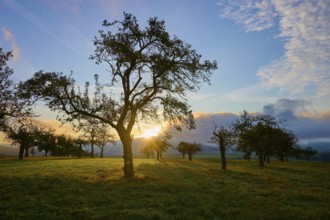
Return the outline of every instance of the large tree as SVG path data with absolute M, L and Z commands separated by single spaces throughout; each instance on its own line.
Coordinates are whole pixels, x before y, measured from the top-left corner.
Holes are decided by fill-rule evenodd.
M 94 39 L 95 51 L 91 58 L 98 64 L 107 64 L 110 78 L 108 83 L 103 85 L 99 83 L 97 74 L 93 101 L 88 92 L 88 83 L 84 92 L 77 91 L 73 79 L 68 76 L 59 73 L 39 71 L 32 78 L 22 85 L 22 90 L 43 99 L 52 110 L 64 112 L 66 118 L 86 118 L 91 117 L 108 124 L 116 130 L 123 145 L 124 159 L 124 176 L 129 177 L 134 176 L 132 147 L 133 138 L 131 133 L 134 125 L 139 119 L 166 120 L 180 130 L 183 126 L 191 129 L 195 126 L 194 119 L 186 98 L 186 92 L 197 92 L 203 83 L 210 83 L 210 76 L 217 67 L 216 61 L 203 60 L 200 55 L 189 45 L 175 36 L 171 37 L 165 28 L 165 22 L 156 18 L 150 18 L 145 28 L 141 28 L 133 15 L 124 13 L 124 19 L 120 21 L 109 22 L 105 20 L 102 26 L 107 30 L 99 30 L 99 36 Z M 110 93 L 105 94 L 102 90 L 103 86 L 115 87 L 116 91 L 121 88 L 119 93 Z M 162 117 L 158 113 L 162 111 Z

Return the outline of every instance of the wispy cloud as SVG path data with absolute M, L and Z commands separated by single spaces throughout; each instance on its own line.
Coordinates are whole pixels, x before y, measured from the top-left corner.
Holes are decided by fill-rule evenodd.
M 18 47 L 12 32 L 8 29 L 4 28 L 2 28 L 3 36 L 6 42 L 8 42 L 11 46 L 11 48 L 13 56 L 13 59 L 16 63 L 19 59 L 20 55 L 20 48 Z
M 330 94 L 330 5 L 330 1 L 326 0 L 317 0 L 313 1 L 305 0 L 296 0 L 292 1 L 278 0 L 262 0 L 252 1 L 248 0 L 232 1 L 219 0 L 218 3 L 221 9 L 221 17 L 233 20 L 247 31 L 260 31 L 274 27 L 278 27 L 279 33 L 276 37 L 285 41 L 285 51 L 281 58 L 271 63 L 260 68 L 257 74 L 263 81 L 265 87 L 276 87 L 296 93 L 302 92 L 308 89 L 313 89 L 315 94 L 319 96 Z
M 17 14 L 33 24 L 36 27 L 50 37 L 56 41 L 63 45 L 74 53 L 79 56 L 84 56 L 87 50 L 91 51 L 92 45 L 87 37 L 83 33 L 69 23 L 61 27 L 64 31 L 60 35 L 58 31 L 55 31 L 48 25 L 36 14 L 31 11 L 18 2 L 12 1 L 6 5 L 11 9 Z M 77 8 L 73 10 L 79 10 L 79 1 L 74 1 L 74 3 L 69 4 L 59 3 L 55 7 L 59 8 L 70 7 L 70 5 Z M 80 47 L 83 43 L 84 47 Z M 62 2 L 64 1 L 59 1 Z

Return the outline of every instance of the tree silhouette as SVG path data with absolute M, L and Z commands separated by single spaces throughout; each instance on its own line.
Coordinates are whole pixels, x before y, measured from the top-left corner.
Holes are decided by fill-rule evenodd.
M 216 125 L 215 128 L 215 129 L 211 138 L 210 142 L 218 145 L 220 151 L 221 159 L 221 164 L 222 169 L 226 170 L 226 160 L 225 153 L 228 148 L 235 144 L 235 137 L 233 131 L 231 131 L 231 129 L 227 127 L 221 126 L 218 129 Z
M 241 139 L 244 132 L 251 128 L 252 127 L 255 120 L 255 117 L 251 115 L 246 111 L 244 110 L 240 117 L 232 121 L 232 125 L 234 129 L 235 136 L 237 137 L 237 146 L 236 150 L 244 153 L 244 157 L 246 160 L 250 160 L 251 155 L 253 151 L 250 145 L 244 144 L 247 142 L 245 142 Z
M 116 145 L 115 137 L 110 131 L 110 126 L 106 124 L 102 123 L 98 125 L 97 129 L 96 140 L 95 142 L 98 147 L 99 147 L 101 152 L 100 157 L 103 158 L 104 154 L 104 150 L 106 146 L 106 144 L 110 143 L 114 145 L 115 143 Z
M 156 152 L 156 159 L 159 160 L 161 159 L 164 152 L 165 152 L 172 146 L 169 141 L 173 138 L 172 137 L 170 133 L 164 132 L 163 133 L 157 136 L 149 138 L 145 147 L 141 149 L 141 152 L 146 155 L 147 155 L 147 158 L 149 158 L 149 156 L 153 155 L 153 152 Z
M 108 124 L 116 130 L 123 145 L 124 159 L 124 176 L 129 177 L 134 177 L 132 145 L 132 129 L 137 120 L 142 119 L 161 120 L 168 121 L 180 131 L 184 126 L 190 129 L 195 128 L 194 119 L 186 98 L 186 92 L 197 92 L 203 83 L 210 83 L 211 72 L 217 68 L 216 62 L 202 61 L 200 55 L 186 43 L 175 36 L 171 37 L 165 28 L 165 22 L 153 17 L 149 19 L 145 28 L 141 29 L 133 15 L 124 13 L 124 19 L 120 21 L 109 22 L 105 20 L 102 24 L 106 30 L 99 30 L 100 35 L 93 40 L 96 48 L 91 58 L 98 64 L 106 64 L 109 68 L 110 78 L 108 84 L 100 85 L 97 74 L 93 101 L 88 94 L 89 83 L 87 83 L 84 92 L 75 89 L 74 80 L 69 76 L 58 73 L 39 71 L 32 78 L 20 86 L 28 94 L 43 99 L 52 110 L 62 112 L 64 120 L 71 120 L 79 118 L 93 118 Z M 108 94 L 103 93 L 103 86 L 121 88 L 121 92 Z M 159 109 L 163 113 L 161 117 L 158 113 Z
M 5 134 L 7 139 L 12 143 L 10 144 L 19 144 L 19 152 L 18 159 L 22 160 L 23 156 L 28 157 L 29 155 L 29 149 L 34 146 L 37 146 L 38 144 L 44 128 L 36 121 L 30 118 L 26 118 L 18 117 L 11 120 L 6 120 L 6 123 L 5 128 L 7 128 L 3 130 Z
M 178 145 L 177 149 L 184 155 L 184 154 L 188 154 L 188 158 L 190 162 L 192 159 L 192 155 L 198 152 L 202 151 L 202 147 L 201 144 L 186 142 L 180 142 Z

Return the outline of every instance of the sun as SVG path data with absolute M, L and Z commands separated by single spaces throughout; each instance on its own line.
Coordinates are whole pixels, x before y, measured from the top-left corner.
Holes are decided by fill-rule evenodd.
M 161 129 L 158 125 L 157 127 L 155 127 L 151 129 L 146 130 L 141 136 L 145 138 L 150 138 L 156 136 L 157 136 Z

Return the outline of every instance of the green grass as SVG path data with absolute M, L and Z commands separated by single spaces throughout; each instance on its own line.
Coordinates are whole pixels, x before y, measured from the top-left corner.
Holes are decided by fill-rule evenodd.
M 229 160 L 227 172 L 220 170 L 220 161 L 216 159 L 195 159 L 191 162 L 177 158 L 167 159 L 160 162 L 150 159 L 135 159 L 135 166 L 136 176 L 132 179 L 122 178 L 122 159 L 118 158 L 76 159 L 65 159 L 57 158 L 51 159 L 35 158 L 19 161 L 15 159 L 0 158 L 0 219 L 330 219 L 330 164 L 323 163 L 287 162 L 273 162 L 265 168 L 259 168 L 256 161 Z

